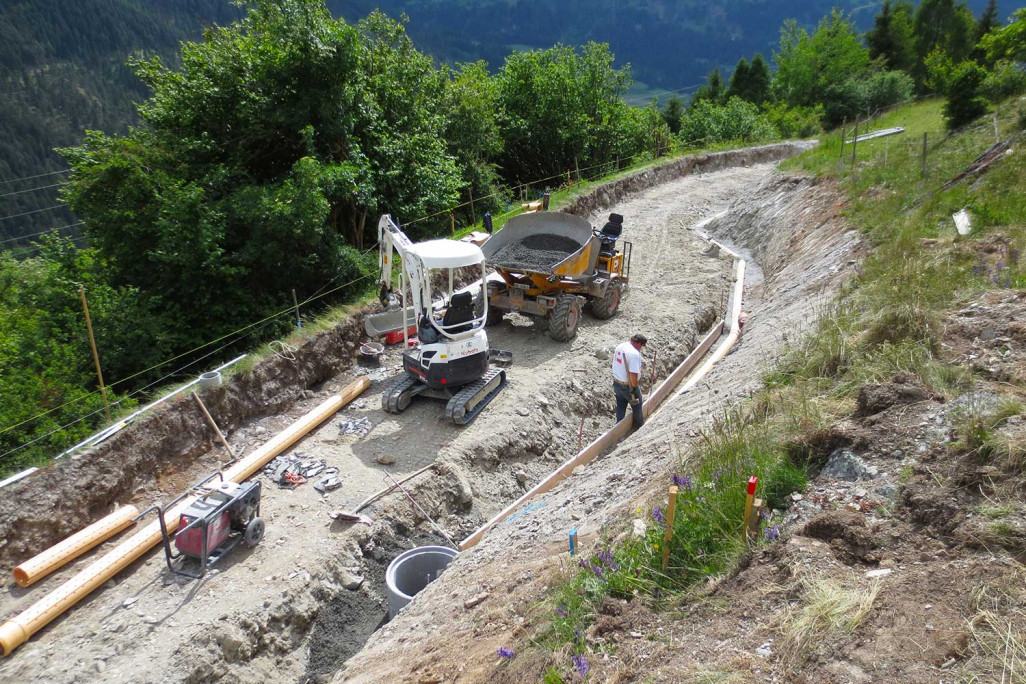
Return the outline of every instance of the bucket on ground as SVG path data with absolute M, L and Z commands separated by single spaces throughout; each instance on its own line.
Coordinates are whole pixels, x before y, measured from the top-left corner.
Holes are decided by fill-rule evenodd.
M 454 549 L 440 546 L 425 546 L 408 550 L 394 559 L 389 565 L 386 571 L 386 591 L 389 610 L 389 619 L 393 618 L 414 596 L 432 582 L 445 570 L 459 553 Z

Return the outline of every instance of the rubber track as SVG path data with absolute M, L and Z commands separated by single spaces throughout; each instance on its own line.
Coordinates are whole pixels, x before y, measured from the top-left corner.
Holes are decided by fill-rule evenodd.
M 506 386 L 505 370 L 501 369 L 491 369 L 479 380 L 466 386 L 450 399 L 446 406 L 445 417 L 460 425 L 468 423 Z M 458 418 L 455 416 L 456 408 L 466 406 L 474 396 L 486 388 L 497 376 L 501 376 L 501 380 L 497 386 L 489 392 L 475 407 L 472 411 Z
M 382 407 L 387 413 L 398 414 L 402 411 L 399 408 L 399 402 L 402 394 L 417 385 L 419 381 L 407 374 L 405 374 L 392 384 L 382 395 Z

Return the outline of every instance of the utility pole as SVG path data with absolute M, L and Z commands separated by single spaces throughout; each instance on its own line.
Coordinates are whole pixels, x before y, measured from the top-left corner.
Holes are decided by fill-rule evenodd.
M 105 415 L 108 422 L 111 421 L 110 409 L 103 379 L 101 367 L 97 349 L 91 324 L 91 320 L 84 290 L 84 286 L 81 285 L 79 290 L 85 316 L 88 334 L 101 392 L 105 407 Z

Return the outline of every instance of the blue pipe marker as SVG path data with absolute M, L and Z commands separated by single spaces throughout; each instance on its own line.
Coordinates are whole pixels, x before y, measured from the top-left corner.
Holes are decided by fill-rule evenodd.
M 569 538 L 570 554 L 572 557 L 575 556 L 576 550 L 577 532 L 576 528 L 569 531 Z

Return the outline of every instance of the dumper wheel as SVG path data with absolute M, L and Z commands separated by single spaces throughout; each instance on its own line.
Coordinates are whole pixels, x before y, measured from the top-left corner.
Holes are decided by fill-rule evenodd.
M 506 312 L 502 309 L 492 306 L 491 305 L 488 309 L 486 321 L 486 326 L 490 327 L 501 323 Z
M 622 293 L 622 284 L 619 280 L 615 280 L 609 284 L 603 297 L 597 298 L 591 300 L 591 308 L 593 316 L 598 319 L 603 320 L 609 319 L 615 316 L 618 310 L 620 304 Z
M 549 316 L 549 330 L 552 337 L 557 341 L 566 342 L 576 338 L 581 312 L 580 301 L 577 296 L 569 294 L 561 294 L 556 298 L 556 303 Z

